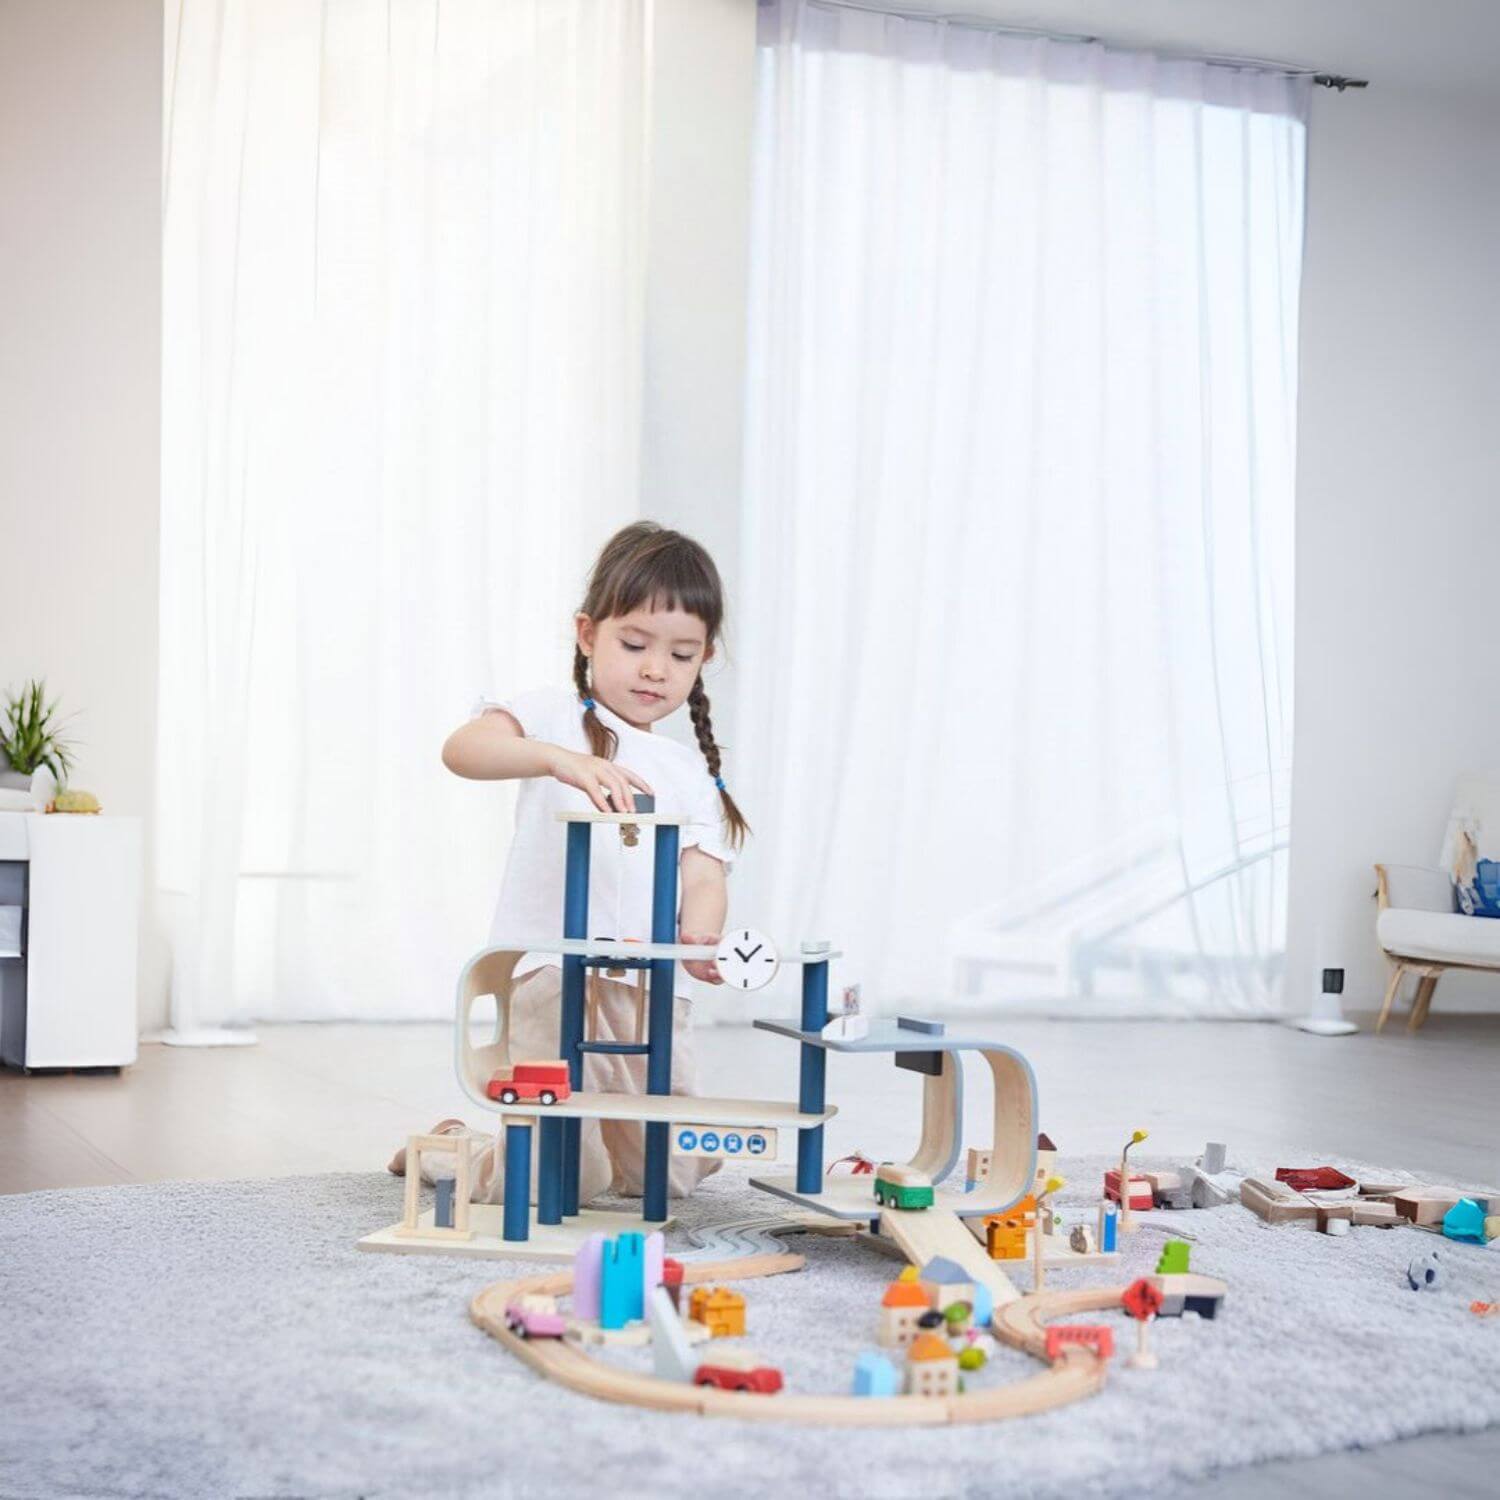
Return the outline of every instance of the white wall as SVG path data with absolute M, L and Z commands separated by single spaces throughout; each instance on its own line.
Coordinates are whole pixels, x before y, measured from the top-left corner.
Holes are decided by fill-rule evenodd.
M 42 675 L 74 719 L 80 744 L 74 784 L 98 793 L 107 812 L 143 816 L 149 848 L 153 794 L 156 679 L 160 312 L 160 179 L 162 99 L 162 0 L 0 0 L 0 295 L 5 311 L 0 347 L 0 689 Z M 142 919 L 140 1023 L 153 1028 L 165 1018 L 166 956 L 149 906 Z
M 1386 971 L 1373 942 L 1373 862 L 1435 863 L 1456 776 L 1463 770 L 1500 766 L 1500 699 L 1489 615 L 1500 583 L 1500 465 L 1494 440 L 1500 396 L 1500 102 L 1488 109 L 1441 94 L 1413 95 L 1377 81 L 1367 94 L 1315 94 L 1310 132 L 1307 237 L 1303 287 L 1298 509 L 1297 664 L 1288 1004 L 1304 1009 L 1324 964 L 1346 968 L 1346 1010 L 1368 1009 L 1380 1000 Z M 1436 1004 L 1500 1006 L 1500 985 L 1455 974 L 1444 980 Z

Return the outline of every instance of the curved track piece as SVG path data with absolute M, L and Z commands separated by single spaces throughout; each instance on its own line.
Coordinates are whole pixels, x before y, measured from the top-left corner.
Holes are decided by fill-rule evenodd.
M 470 1305 L 471 1320 L 543 1376 L 594 1398 L 649 1408 L 759 1421 L 840 1426 L 892 1426 L 970 1424 L 1022 1416 L 1062 1406 L 1096 1393 L 1104 1384 L 1107 1364 L 1090 1349 L 1075 1345 L 1036 1376 L 993 1389 L 948 1397 L 906 1396 L 874 1397 L 787 1394 L 760 1397 L 688 1385 L 624 1371 L 591 1359 L 568 1340 L 522 1340 L 509 1330 L 503 1311 L 512 1298 L 528 1292 L 564 1294 L 571 1289 L 572 1272 L 492 1284 L 477 1294 Z M 1119 1305 L 1125 1288 L 1115 1287 L 1035 1294 L 1009 1304 L 995 1315 L 994 1332 L 1007 1342 L 1045 1360 L 1044 1320 L 1052 1316 Z M 741 1279 L 802 1269 L 802 1256 L 769 1255 L 740 1260 L 685 1265 L 684 1281 L 690 1283 Z

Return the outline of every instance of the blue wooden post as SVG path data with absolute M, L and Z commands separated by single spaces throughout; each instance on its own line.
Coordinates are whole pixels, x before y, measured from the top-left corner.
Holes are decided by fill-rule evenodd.
M 505 1128 L 505 1173 L 503 1207 L 503 1238 L 507 1241 L 526 1241 L 529 1235 L 530 1170 L 532 1129 L 529 1122 L 507 1120 Z
M 651 960 L 648 1020 L 647 1092 L 653 1094 L 671 1093 L 672 1036 L 675 962 L 670 959 Z M 679 845 L 679 827 L 661 823 L 655 829 L 653 879 L 652 943 L 669 944 L 676 942 Z M 646 1123 L 643 1216 L 649 1222 L 662 1222 L 667 1219 L 668 1181 L 670 1154 L 670 1123 L 664 1120 Z
M 551 1223 L 559 1220 L 544 1216 L 554 1210 L 549 1177 L 557 1177 L 561 1214 L 576 1215 L 579 1210 L 581 1120 L 542 1120 L 539 1160 L 539 1221 Z M 587 938 L 592 823 L 571 821 L 567 826 L 563 935 L 566 940 Z M 564 954 L 560 1025 L 559 1056 L 568 1063 L 573 1090 L 581 1089 L 583 1081 L 583 1054 L 578 1048 L 584 1037 L 586 969 L 581 957 Z
M 824 961 L 803 965 L 802 994 L 800 1026 L 804 1032 L 821 1032 L 828 1020 L 828 962 Z M 804 1112 L 821 1112 L 825 1107 L 826 1049 L 803 1042 L 800 1051 L 799 1109 Z M 797 1192 L 809 1194 L 821 1192 L 823 1183 L 823 1126 L 799 1130 L 797 1160 Z
M 564 1178 L 563 1167 L 566 1120 L 544 1118 L 540 1121 L 539 1138 L 537 1199 L 537 1217 L 539 1224 L 560 1225 L 563 1215 Z

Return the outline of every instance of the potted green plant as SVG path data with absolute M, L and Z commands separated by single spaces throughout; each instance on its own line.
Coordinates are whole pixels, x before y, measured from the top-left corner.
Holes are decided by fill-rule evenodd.
M 34 680 L 27 683 L 19 694 L 7 693 L 4 724 L 0 728 L 0 786 L 35 791 L 36 773 L 47 772 L 58 787 L 65 786 L 73 765 L 72 746 L 62 735 L 57 700 L 47 704 L 44 681 Z

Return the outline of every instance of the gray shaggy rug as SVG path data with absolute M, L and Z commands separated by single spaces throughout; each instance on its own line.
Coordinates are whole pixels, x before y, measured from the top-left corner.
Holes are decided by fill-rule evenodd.
M 877 1500 L 922 1496 L 1084 1495 L 1170 1491 L 1225 1467 L 1380 1443 L 1421 1432 L 1474 1430 L 1500 1421 L 1500 1320 L 1472 1316 L 1471 1300 L 1500 1298 L 1500 1251 L 1443 1243 L 1408 1227 L 1327 1238 L 1298 1225 L 1272 1229 L 1240 1207 L 1153 1217 L 1193 1235 L 1193 1268 L 1225 1279 L 1231 1288 L 1218 1320 L 1166 1320 L 1153 1333 L 1161 1368 L 1135 1372 L 1115 1361 L 1103 1394 L 1050 1414 L 988 1426 L 855 1432 L 701 1419 L 596 1403 L 540 1379 L 467 1321 L 467 1300 L 482 1285 L 536 1265 L 356 1253 L 355 1240 L 399 1216 L 400 1181 L 376 1174 L 46 1192 L 0 1198 L 0 1360 L 0 1496 L 470 1497 L 764 1496 L 777 1491 Z M 809 1257 L 804 1273 L 748 1282 L 749 1346 L 781 1366 L 789 1389 L 846 1391 L 856 1353 L 873 1345 L 879 1298 L 895 1264 L 859 1242 L 802 1236 L 790 1242 Z M 678 1208 L 686 1227 L 776 1211 L 775 1203 L 726 1170 Z M 1164 1235 L 1144 1231 L 1130 1239 L 1125 1266 L 1049 1273 L 1053 1285 L 1117 1281 L 1152 1269 Z M 1404 1284 L 1408 1259 L 1436 1245 L 1444 1253 L 1444 1286 L 1418 1295 Z M 1021 1378 L 1039 1368 L 1025 1356 L 1003 1350 L 975 1385 Z M 1073 1159 L 1059 1165 L 1074 1184 L 1098 1184 L 1104 1161 Z M 1063 1192 L 1062 1211 L 1086 1214 L 1087 1193 Z

